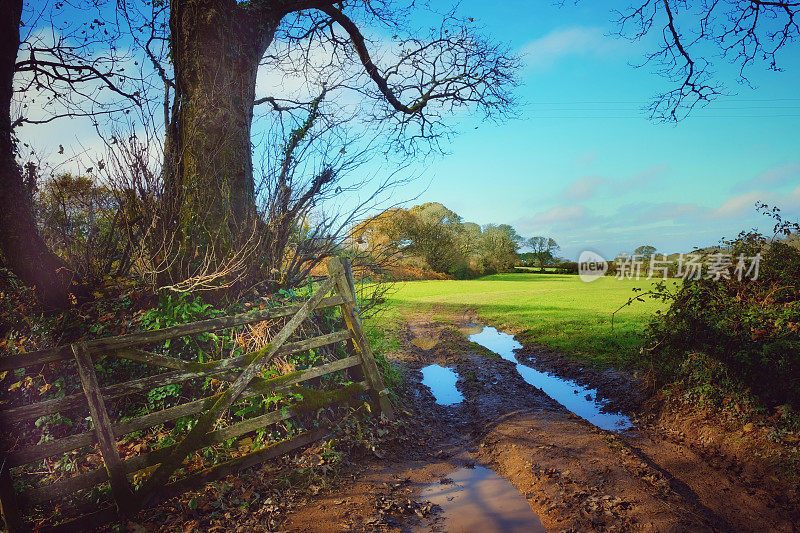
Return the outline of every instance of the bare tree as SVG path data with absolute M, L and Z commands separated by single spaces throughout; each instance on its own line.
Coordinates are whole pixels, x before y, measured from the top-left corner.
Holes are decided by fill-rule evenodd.
M 38 233 L 31 204 L 30 191 L 26 189 L 17 159 L 18 143 L 14 129 L 22 124 L 43 124 L 59 118 L 83 116 L 98 117 L 117 111 L 124 111 L 138 104 L 138 93 L 124 89 L 128 78 L 119 63 L 124 59 L 113 45 L 113 38 L 98 19 L 86 24 L 67 20 L 57 24 L 54 20 L 64 3 L 24 6 L 22 0 L 7 0 L 0 6 L 0 255 L 9 269 L 27 284 L 36 288 L 39 299 L 48 307 L 60 307 L 68 304 L 70 294 L 80 292 L 74 272 L 60 259 L 50 251 Z M 50 21 L 51 31 L 36 32 L 42 21 Z M 39 113 L 32 113 L 35 98 L 45 102 L 37 106 Z M 113 93 L 118 97 L 107 101 L 102 90 Z M 20 27 L 26 28 L 28 34 L 20 36 Z
M 355 224 L 376 209 L 392 206 L 391 194 L 414 179 L 406 164 L 399 164 L 377 176 L 363 173 L 362 165 L 376 156 L 374 139 L 352 139 L 348 137 L 348 119 L 336 120 L 333 114 L 326 114 L 323 108 L 327 89 L 323 89 L 320 95 L 314 99 L 308 115 L 299 126 L 284 135 L 280 122 L 271 136 L 264 142 L 265 148 L 261 155 L 261 176 L 256 182 L 256 194 L 259 218 L 263 222 L 261 232 L 264 237 L 260 251 L 259 280 L 269 287 L 294 286 L 302 282 L 321 261 L 341 251 Z
M 345 3 L 303 0 L 277 3 L 259 2 L 237 3 L 230 0 L 176 0 L 170 4 L 168 34 L 164 31 L 157 39 L 169 39 L 171 67 L 154 53 L 150 56 L 173 94 L 167 122 L 165 192 L 177 209 L 170 217 L 191 247 L 205 245 L 227 249 L 242 225 L 247 226 L 257 211 L 251 152 L 254 105 L 262 105 L 274 115 L 309 116 L 315 107 L 315 99 L 323 85 L 331 99 L 342 100 L 348 92 L 362 99 L 356 106 L 362 125 L 375 124 L 406 149 L 434 142 L 449 131 L 444 119 L 456 107 L 469 106 L 481 109 L 491 116 L 502 116 L 512 103 L 510 90 L 516 60 L 501 47 L 479 36 L 470 22 L 444 14 L 442 25 L 423 38 L 404 30 L 404 11 L 386 1 Z M 276 94 L 256 98 L 256 83 L 259 72 L 284 70 L 306 77 L 302 94 Z M 375 24 L 397 33 L 390 44 L 366 37 L 363 29 Z M 159 25 L 134 25 L 144 36 Z M 311 55 L 322 54 L 327 58 L 315 66 Z M 154 39 L 142 37 L 141 41 L 153 43 Z
M 648 0 L 635 3 L 631 8 L 617 13 L 619 35 L 635 40 L 642 40 L 653 32 L 658 32 L 661 45 L 646 57 L 644 65 L 651 65 L 672 83 L 673 87 L 657 95 L 648 108 L 652 120 L 676 121 L 686 116 L 694 107 L 705 104 L 726 92 L 724 85 L 714 74 L 714 59 L 727 60 L 739 69 L 739 82 L 748 83 L 748 69 L 757 64 L 765 64 L 769 70 L 780 71 L 780 53 L 800 35 L 800 3 L 795 0 Z
M 182 245 L 171 224 L 165 222 L 163 213 L 171 211 L 164 194 L 164 181 L 161 167 L 163 159 L 158 136 L 144 127 L 144 132 L 123 134 L 116 132 L 105 138 L 107 148 L 98 163 L 98 179 L 115 198 L 118 209 L 117 217 L 125 222 L 121 224 L 123 253 L 117 262 L 116 275 L 123 276 L 132 273 L 155 291 L 162 289 L 178 291 L 220 290 L 234 285 L 245 269 L 258 239 L 253 233 L 232 253 L 222 257 L 215 256 L 212 249 L 183 258 L 179 253 Z

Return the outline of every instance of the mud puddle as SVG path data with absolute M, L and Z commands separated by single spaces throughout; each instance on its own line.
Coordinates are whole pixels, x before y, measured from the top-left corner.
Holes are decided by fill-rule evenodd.
M 446 406 L 458 404 L 464 400 L 463 394 L 457 389 L 456 384 L 458 379 L 458 375 L 453 369 L 436 364 L 432 364 L 420 369 L 423 377 L 422 384 L 430 389 L 435 399 L 436 403 Z
M 499 476 L 491 469 L 479 465 L 472 468 L 461 468 L 453 472 L 439 482 L 432 484 L 422 490 L 421 498 L 441 507 L 442 511 L 438 518 L 444 517 L 447 531 L 455 533 L 479 531 L 489 533 L 495 532 L 502 533 L 537 533 L 546 531 L 526 500 L 509 481 Z M 416 531 L 434 531 L 439 530 L 435 526 L 421 527 Z
M 584 387 L 575 381 L 559 377 L 553 374 L 540 371 L 518 362 L 514 350 L 524 347 L 512 335 L 499 331 L 494 327 L 471 324 L 463 331 L 468 335 L 468 339 L 494 352 L 504 359 L 516 364 L 516 368 L 521 377 L 529 384 L 538 388 L 572 412 L 600 428 L 611 431 L 622 431 L 632 428 L 633 424 L 627 416 L 615 413 L 603 412 L 606 402 L 598 399 L 596 389 Z

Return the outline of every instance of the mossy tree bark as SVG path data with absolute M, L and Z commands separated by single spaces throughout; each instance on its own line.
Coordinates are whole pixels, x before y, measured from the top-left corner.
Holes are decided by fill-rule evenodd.
M 238 5 L 234 0 L 173 0 L 171 8 L 170 24 L 172 58 L 174 66 L 178 107 L 173 126 L 168 129 L 166 168 L 171 170 L 165 177 L 167 208 L 171 220 L 188 246 L 201 248 L 216 255 L 228 253 L 255 215 L 254 184 L 252 170 L 251 133 L 257 69 L 271 41 L 280 18 L 264 1 Z

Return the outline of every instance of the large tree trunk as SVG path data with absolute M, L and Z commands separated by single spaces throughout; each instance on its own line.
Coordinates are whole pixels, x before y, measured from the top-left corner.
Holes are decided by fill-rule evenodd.
M 1 0 L 0 5 L 0 253 L 6 266 L 26 284 L 35 288 L 38 299 L 47 307 L 61 307 L 67 304 L 73 274 L 60 259 L 50 251 L 38 233 L 29 196 L 24 184 L 22 174 L 15 158 L 15 151 L 11 125 L 11 101 L 13 93 L 13 81 L 16 59 L 20 43 L 19 28 L 23 0 Z
M 179 105 L 173 128 L 168 130 L 167 157 L 175 161 L 164 166 L 173 171 L 165 177 L 167 208 L 185 245 L 222 257 L 238 244 L 242 231 L 254 220 L 255 208 L 251 145 L 251 126 L 258 65 L 273 37 L 277 22 L 263 10 L 240 6 L 233 0 L 173 0 L 171 10 L 172 54 Z

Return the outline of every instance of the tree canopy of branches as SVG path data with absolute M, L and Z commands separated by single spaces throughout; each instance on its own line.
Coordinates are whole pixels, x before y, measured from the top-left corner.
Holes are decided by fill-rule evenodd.
M 635 40 L 643 40 L 652 33 L 657 33 L 660 45 L 646 56 L 644 63 L 669 80 L 673 87 L 659 93 L 648 108 L 651 118 L 663 121 L 677 121 L 684 117 L 696 106 L 705 104 L 726 92 L 725 85 L 716 77 L 714 60 L 727 61 L 737 67 L 739 82 L 748 83 L 749 68 L 761 63 L 771 70 L 781 70 L 780 53 L 800 36 L 800 2 L 793 0 L 640 0 L 627 9 L 616 13 L 619 35 Z

